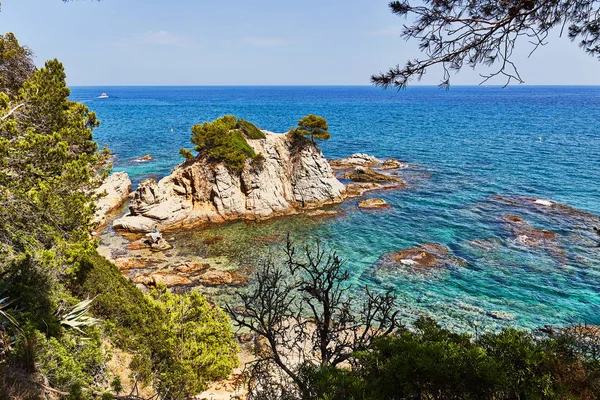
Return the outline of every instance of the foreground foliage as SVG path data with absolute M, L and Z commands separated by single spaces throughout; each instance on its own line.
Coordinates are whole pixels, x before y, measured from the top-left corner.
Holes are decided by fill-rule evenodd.
M 268 260 L 256 273 L 256 286 L 239 295 L 240 307 L 226 307 L 236 325 L 255 334 L 261 344 L 256 350 L 256 360 L 246 366 L 249 399 L 323 400 L 486 399 L 600 399 L 600 327 L 580 326 L 531 332 L 508 328 L 496 333 L 488 333 L 474 337 L 442 328 L 433 320 L 421 317 L 410 328 L 400 325 L 393 295 L 389 293 L 379 294 L 351 289 L 348 273 L 335 253 L 325 251 L 318 247 L 305 247 L 301 253 L 288 241 L 285 264 L 280 267 Z
M 116 393 L 120 387 L 119 379 L 109 382 L 110 372 L 107 368 L 112 344 L 135 355 L 129 368 L 137 384 L 150 383 L 164 399 L 183 399 L 203 389 L 207 381 L 226 376 L 237 362 L 229 322 L 223 313 L 199 294 L 175 295 L 160 287 L 146 296 L 121 275 L 115 266 L 97 254 L 94 241 L 90 240 L 89 227 L 95 209 L 93 191 L 108 173 L 107 151 L 99 151 L 91 132 L 99 124 L 94 113 L 81 104 L 70 101 L 62 64 L 56 60 L 48 61 L 40 70 L 32 66 L 31 51 L 19 45 L 13 34 L 0 36 L 0 398 L 34 399 L 52 397 L 79 399 L 97 397 L 112 386 Z
M 305 374 L 313 389 L 310 398 L 319 399 L 547 399 L 595 399 L 600 397 L 600 337 L 579 332 L 569 329 L 551 336 L 537 335 L 509 328 L 495 334 L 487 334 L 475 339 L 467 335 L 454 333 L 439 326 L 432 320 L 420 318 L 412 330 L 402 329 L 394 335 L 378 339 L 369 351 L 356 353 L 352 361 L 352 369 L 318 368 L 305 368 Z

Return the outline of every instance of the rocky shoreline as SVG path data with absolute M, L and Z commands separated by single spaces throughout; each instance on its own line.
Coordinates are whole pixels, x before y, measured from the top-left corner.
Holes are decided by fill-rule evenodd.
M 261 166 L 247 164 L 241 173 L 235 174 L 221 164 L 209 162 L 201 157 L 187 161 L 174 168 L 171 174 L 159 181 L 149 180 L 143 182 L 130 194 L 131 182 L 125 172 L 117 172 L 108 177 L 96 194 L 103 195 L 97 202 L 97 232 L 104 228 L 116 210 L 129 200 L 128 213 L 112 221 L 112 228 L 120 237 L 101 252 L 140 288 L 163 284 L 170 287 L 232 287 L 245 285 L 252 270 L 249 265 L 231 269 L 197 257 L 185 260 L 171 252 L 172 247 L 168 240 L 163 239 L 153 244 L 143 235 L 157 227 L 162 231 L 170 231 L 235 220 L 257 221 L 278 217 L 301 214 L 310 217 L 333 217 L 343 214 L 343 209 L 330 207 L 349 199 L 363 196 L 367 192 L 380 189 L 405 188 L 405 182 L 394 174 L 393 170 L 407 168 L 408 164 L 393 159 L 381 160 L 367 154 L 355 154 L 343 159 L 327 161 L 316 144 L 308 143 L 296 150 L 288 135 L 265 132 L 266 139 L 248 140 L 255 151 L 265 156 Z M 360 201 L 360 208 L 383 208 L 390 207 L 382 199 L 372 198 Z M 215 237 L 204 240 L 206 246 L 217 244 L 224 238 Z

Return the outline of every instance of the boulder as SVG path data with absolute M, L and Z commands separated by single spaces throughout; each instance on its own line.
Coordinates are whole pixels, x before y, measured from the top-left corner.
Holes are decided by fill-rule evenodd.
M 361 153 L 356 153 L 348 157 L 334 160 L 330 161 L 331 167 L 338 169 L 346 169 L 353 168 L 357 166 L 370 167 L 374 167 L 381 164 L 381 160 L 380 160 L 373 156 L 367 154 Z
M 161 229 L 178 226 L 189 226 L 201 223 L 243 219 L 255 220 L 296 213 L 304 210 L 341 202 L 345 196 L 345 186 L 335 178 L 329 164 L 318 147 L 307 141 L 300 147 L 287 135 L 276 134 L 264 131 L 266 139 L 246 140 L 256 153 L 264 155 L 264 160 L 257 166 L 248 161 L 241 172 L 231 171 L 222 164 L 200 157 L 177 166 L 170 175 L 158 181 L 150 180 L 140 184 L 130 203 L 129 213 L 113 223 L 115 229 L 137 232 L 149 232 L 156 224 Z
M 92 222 L 97 225 L 102 225 L 106 222 L 106 218 L 109 213 L 119 207 L 128 198 L 132 184 L 128 174 L 124 172 L 117 172 L 110 175 L 103 183 L 100 187 L 95 190 L 94 194 L 101 197 L 97 199 L 95 203 L 97 208 Z
M 365 192 L 373 190 L 382 188 L 384 186 L 380 184 L 372 182 L 350 182 L 346 188 L 346 197 L 358 197 L 362 196 Z
M 156 224 L 156 221 L 148 217 L 142 216 L 134 216 L 128 215 L 128 216 L 117 219 L 113 222 L 113 228 L 126 231 L 133 232 L 151 232 Z
M 233 278 L 230 272 L 226 271 L 219 270 L 213 269 L 209 269 L 208 271 L 199 276 L 199 281 L 202 285 L 209 286 L 225 286 L 230 284 L 233 282 Z
M 366 167 L 359 166 L 353 169 L 355 170 L 345 173 L 344 176 L 345 179 L 349 179 L 356 182 L 403 182 L 400 178 L 377 172 L 370 168 Z
M 388 203 L 384 200 L 379 198 L 372 198 L 366 200 L 360 201 L 358 202 L 358 206 L 359 208 L 368 209 L 376 209 L 389 207 Z
M 186 264 L 175 267 L 176 271 L 186 274 L 191 274 L 201 272 L 209 269 L 210 268 L 210 264 L 206 263 L 194 263 L 190 264 Z
M 122 271 L 124 270 L 128 270 L 142 267 L 143 266 L 140 262 L 133 258 L 117 258 L 112 261 L 115 266 L 120 270 Z

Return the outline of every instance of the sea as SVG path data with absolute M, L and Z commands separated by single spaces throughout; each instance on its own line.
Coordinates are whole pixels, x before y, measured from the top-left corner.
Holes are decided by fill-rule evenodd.
M 570 87 L 564 86 L 452 87 L 448 90 L 417 85 L 400 91 L 364 86 L 307 86 L 229 87 L 72 87 L 71 99 L 85 103 L 102 120 L 94 139 L 112 150 L 114 171 L 127 171 L 135 186 L 144 179 L 165 177 L 182 159 L 179 148 L 192 149 L 190 126 L 230 114 L 249 120 L 261 128 L 274 132 L 286 132 L 308 113 L 323 116 L 328 121 L 331 140 L 319 144 L 328 160 L 365 152 L 382 159 L 393 158 L 408 162 L 412 167 L 398 172 L 408 187 L 367 194 L 388 201 L 390 208 L 368 212 L 358 208 L 356 199 L 339 205 L 339 216 L 327 218 L 289 217 L 258 223 L 238 222 L 177 233 L 171 241 L 178 256 L 195 255 L 221 258 L 234 265 L 259 264 L 269 258 L 277 258 L 287 234 L 298 243 L 320 243 L 344 259 L 357 300 L 367 284 L 372 289 L 396 293 L 403 321 L 408 324 L 419 316 L 428 316 L 451 328 L 465 330 L 495 330 L 509 326 L 527 329 L 581 323 L 600 325 L 600 236 L 593 228 L 600 228 L 600 87 Z M 426 242 L 444 245 L 456 261 L 444 267 L 424 270 L 406 265 L 391 266 L 381 263 L 388 253 L 417 246 Z M 534 230 L 544 238 L 533 244 L 522 238 Z M 138 162 L 147 153 L 154 158 L 148 162 Z M 218 243 L 210 245 L 209 237 L 219 237 Z M 97 99 L 105 91 L 110 98 Z

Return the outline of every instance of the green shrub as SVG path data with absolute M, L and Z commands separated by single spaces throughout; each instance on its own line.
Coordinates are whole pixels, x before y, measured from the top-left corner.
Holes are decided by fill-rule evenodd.
M 186 159 L 186 160 L 190 160 L 194 159 L 194 157 L 190 150 L 184 148 L 180 148 L 180 155 Z
M 167 316 L 160 328 L 166 331 L 167 340 L 154 344 L 153 350 L 160 359 L 157 368 L 156 387 L 160 393 L 167 393 L 176 398 L 187 398 L 206 389 L 206 381 L 212 381 L 227 376 L 238 363 L 236 354 L 237 348 L 232 341 L 233 335 L 228 318 L 223 311 L 210 305 L 204 296 L 197 292 L 179 295 L 171 293 L 164 286 L 153 289 L 149 295 L 152 303 Z
M 223 162 L 225 166 L 235 171 L 241 171 L 248 159 L 253 160 L 256 156 L 256 154 L 243 135 L 255 139 L 265 137 L 260 130 L 250 123 L 243 120 L 238 120 L 235 116 L 228 115 L 212 121 L 192 126 L 192 134 L 191 141 L 195 146 L 195 150 L 203 154 L 210 160 L 217 162 Z
M 236 129 L 240 129 L 249 139 L 265 139 L 266 137 L 264 133 L 252 123 L 243 119 L 239 119 L 236 124 Z
M 237 349 L 233 341 L 233 333 L 227 316 L 218 307 L 212 306 L 200 293 L 182 294 L 172 294 L 164 287 L 155 289 L 146 296 L 128 280 L 122 276 L 115 266 L 99 255 L 96 254 L 81 261 L 77 292 L 82 296 L 96 296 L 92 309 L 95 314 L 108 320 L 107 329 L 117 346 L 136 354 L 130 366 L 138 379 L 146 383 L 152 382 L 157 390 L 163 393 L 168 392 L 171 398 L 181 398 L 198 393 L 206 387 L 206 382 L 226 377 L 237 364 Z
M 48 384 L 52 387 L 69 393 L 69 399 L 79 399 L 83 398 L 82 388 L 96 388 L 102 377 L 106 356 L 102 349 L 102 338 L 99 328 L 88 328 L 85 337 L 67 331 L 59 337 L 49 337 L 37 330 L 27 331 L 22 335 L 17 343 L 17 352 L 33 352 L 36 364 L 36 370 L 48 379 Z

